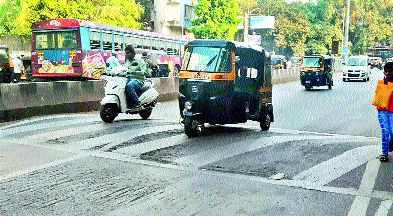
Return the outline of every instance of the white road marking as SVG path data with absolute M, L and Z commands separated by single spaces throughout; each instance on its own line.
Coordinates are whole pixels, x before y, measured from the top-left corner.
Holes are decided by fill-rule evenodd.
M 89 155 L 82 154 L 78 154 L 74 156 L 73 156 L 63 159 L 54 161 L 47 163 L 41 164 L 36 166 L 21 170 L 11 173 L 7 174 L 3 176 L 0 176 L 0 182 L 8 179 L 24 175 L 35 171 L 47 168 L 72 161 L 75 160 L 83 158 Z
M 87 149 L 92 148 L 96 146 L 107 145 L 100 150 L 104 151 L 110 148 L 117 145 L 121 144 L 138 136 L 145 135 L 168 130 L 176 129 L 180 127 L 179 125 L 169 125 L 157 126 L 153 124 L 149 127 L 134 129 L 131 128 L 129 131 L 120 132 L 112 134 L 109 134 L 93 138 L 77 141 L 68 144 L 63 148 L 68 149 Z
M 198 167 L 202 166 L 224 159 L 228 158 L 248 152 L 258 149 L 285 142 L 291 141 L 313 139 L 329 139 L 329 137 L 318 136 L 312 135 L 302 135 L 300 136 L 293 136 L 263 137 L 252 141 L 246 145 L 244 145 L 244 140 L 226 145 L 200 151 L 198 153 L 179 158 L 174 161 L 175 163 L 184 165 L 189 166 L 194 166 Z
M 172 136 L 167 138 L 155 140 L 154 141 L 146 142 L 135 145 L 134 145 L 116 150 L 115 152 L 121 153 L 129 155 L 139 155 L 148 152 L 164 148 L 181 144 L 186 142 L 190 139 L 188 138 L 187 138 L 185 134 L 179 134 L 181 135 Z
M 386 201 L 382 201 L 375 215 L 376 216 L 387 216 L 389 212 L 389 211 L 393 204 L 393 200 L 384 200 Z
M 46 141 L 50 139 L 55 139 L 72 135 L 76 135 L 84 133 L 97 131 L 103 129 L 107 128 L 109 127 L 103 124 L 95 124 L 93 125 L 87 125 L 78 127 L 74 127 L 65 129 L 61 129 L 44 133 L 40 133 L 35 135 L 28 136 L 22 139 L 23 140 L 29 141 L 33 140 L 37 142 L 42 142 Z
M 370 161 L 369 161 L 366 167 L 359 189 L 359 191 L 361 191 L 366 195 L 371 195 L 372 192 L 374 188 L 376 178 L 377 178 L 378 173 L 381 161 L 374 159 Z M 361 216 L 366 215 L 370 200 L 371 200 L 369 196 L 357 196 L 354 201 L 348 214 L 348 216 Z
M 0 137 L 3 137 L 18 133 L 34 131 L 42 129 L 48 129 L 54 127 L 64 126 L 79 125 L 83 123 L 88 123 L 98 121 L 98 119 L 94 118 L 82 119 L 84 118 L 80 119 L 74 119 L 61 121 L 45 123 L 28 125 L 18 127 L 14 127 L 6 129 L 0 128 Z
M 340 155 L 323 162 L 313 167 L 298 174 L 293 177 L 294 180 L 303 180 L 315 183 L 322 185 L 325 185 L 341 176 L 359 166 L 367 162 L 373 158 L 379 153 L 380 149 L 378 145 L 373 145 L 371 146 L 366 146 L 360 147 L 347 151 Z

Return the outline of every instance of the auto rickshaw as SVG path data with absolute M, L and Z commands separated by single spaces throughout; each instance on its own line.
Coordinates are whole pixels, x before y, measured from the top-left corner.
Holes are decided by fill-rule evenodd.
M 332 89 L 333 84 L 332 71 L 332 58 L 329 56 L 324 56 L 321 55 L 317 56 L 304 56 L 302 59 L 301 69 L 300 76 L 301 85 L 305 86 L 305 90 L 309 90 L 314 86 L 328 86 L 329 89 Z
M 212 125 L 219 124 L 226 124 L 243 123 L 248 120 L 252 120 L 260 122 L 260 128 L 265 131 L 269 129 L 271 124 L 274 120 L 272 100 L 272 85 L 271 62 L 270 55 L 258 46 L 251 46 L 247 44 L 222 40 L 194 40 L 185 45 L 185 52 L 182 67 L 179 74 L 179 102 L 180 114 L 183 119 L 185 134 L 190 137 L 197 136 L 200 131 L 204 128 L 204 124 L 208 123 Z
M 9 83 L 12 81 L 13 67 L 14 67 L 12 63 L 11 58 L 9 51 L 9 49 L 5 46 L 0 45 L 0 82 L 5 83 Z

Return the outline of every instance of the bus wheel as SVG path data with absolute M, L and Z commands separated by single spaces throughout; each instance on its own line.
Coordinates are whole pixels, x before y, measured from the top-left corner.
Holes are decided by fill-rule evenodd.
M 101 119 L 106 123 L 110 123 L 113 122 L 113 121 L 117 115 L 117 109 L 116 105 L 112 104 L 106 104 L 101 107 L 100 114 Z
M 269 114 L 266 112 L 264 112 L 261 117 L 260 122 L 260 127 L 262 131 L 266 131 L 269 130 L 271 122 L 271 118 Z
M 184 120 L 184 126 L 185 134 L 189 137 L 193 137 L 197 136 L 198 130 L 197 121 L 192 119 L 191 117 L 185 117 Z

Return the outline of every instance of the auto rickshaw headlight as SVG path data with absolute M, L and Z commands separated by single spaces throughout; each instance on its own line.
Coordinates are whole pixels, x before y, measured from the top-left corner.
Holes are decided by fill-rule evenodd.
M 184 106 L 185 104 L 185 109 L 190 110 L 192 107 L 192 103 L 188 101 L 186 102 L 185 102 Z

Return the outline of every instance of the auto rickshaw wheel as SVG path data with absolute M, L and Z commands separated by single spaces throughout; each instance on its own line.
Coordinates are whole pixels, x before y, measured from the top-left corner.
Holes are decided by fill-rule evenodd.
M 185 134 L 189 137 L 193 137 L 197 136 L 198 130 L 198 128 L 197 121 L 193 119 L 190 117 L 185 117 L 184 120 L 184 126 Z
M 260 122 L 260 127 L 262 131 L 266 131 L 269 130 L 271 122 L 271 117 L 269 113 L 265 112 L 264 112 L 261 117 Z
M 305 89 L 306 91 L 311 90 L 312 87 L 309 85 L 305 85 Z
M 102 120 L 106 123 L 110 123 L 114 120 L 118 113 L 117 114 L 117 109 L 116 105 L 112 104 L 105 104 L 105 105 L 101 107 L 100 112 L 100 116 Z
M 332 88 L 332 81 L 330 81 L 328 85 L 328 89 L 331 90 Z

